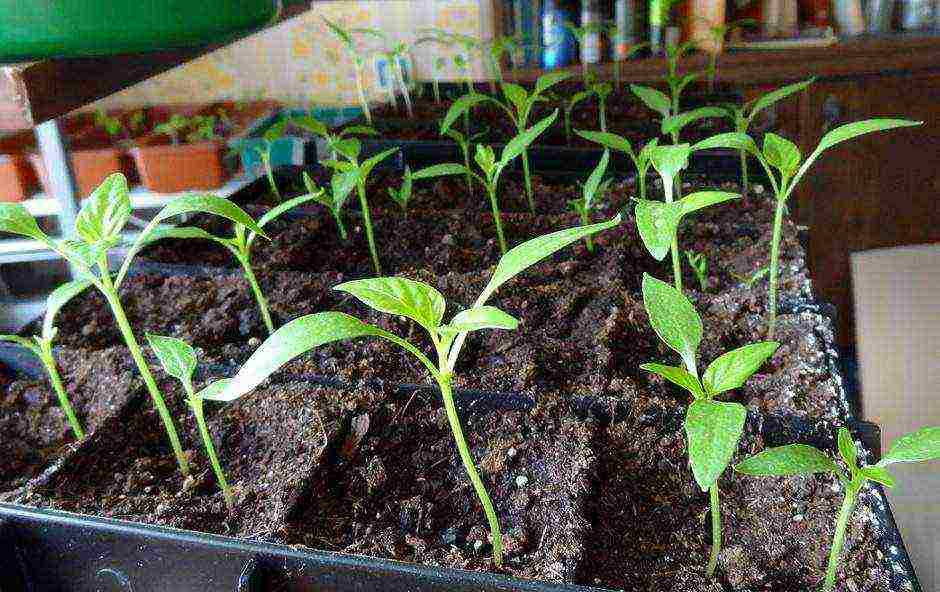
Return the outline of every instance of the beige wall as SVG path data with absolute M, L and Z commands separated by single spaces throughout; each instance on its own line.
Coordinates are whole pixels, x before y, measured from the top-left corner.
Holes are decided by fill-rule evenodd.
M 322 20 L 323 16 L 349 27 L 381 28 L 393 38 L 415 42 L 419 29 L 433 27 L 487 39 L 492 32 L 491 2 L 462 0 L 374 0 L 358 2 L 316 2 L 308 12 L 97 102 L 93 107 L 140 106 L 154 104 L 208 102 L 221 99 L 250 99 L 262 96 L 297 105 L 318 104 L 352 104 L 356 102 L 355 82 L 350 62 L 340 43 L 327 29 Z M 414 47 L 413 54 L 417 77 L 430 79 L 432 72 L 432 57 L 438 55 L 453 56 L 455 52 L 432 44 Z M 370 68 L 366 85 L 373 98 L 383 99 Z M 449 59 L 442 79 L 457 79 L 457 72 Z M 474 59 L 474 77 L 482 77 L 482 66 Z M 380 49 L 376 42 L 365 41 L 364 48 Z

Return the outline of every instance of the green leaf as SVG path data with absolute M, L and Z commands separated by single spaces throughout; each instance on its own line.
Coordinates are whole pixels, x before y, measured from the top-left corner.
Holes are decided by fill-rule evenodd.
M 33 217 L 23 205 L 18 203 L 0 203 L 0 232 L 10 233 L 35 239 L 47 244 L 51 242 L 47 236 L 39 227 L 36 221 Z
M 801 153 L 798 147 L 793 143 L 785 138 L 770 132 L 767 132 L 764 137 L 763 153 L 764 157 L 769 164 L 780 170 L 784 177 L 790 178 L 799 167 L 802 159 Z
M 609 150 L 605 150 L 597 166 L 592 171 L 582 189 L 582 194 L 584 201 L 584 205 L 586 209 L 590 209 L 593 201 L 607 168 L 609 161 Z
M 940 458 L 940 427 L 925 427 L 896 439 L 892 444 L 887 454 L 883 456 L 878 465 L 883 466 L 900 462 L 915 462 L 935 460 Z
M 357 162 L 361 153 L 362 145 L 361 141 L 355 138 L 342 138 L 334 141 L 330 143 L 330 147 L 336 152 L 351 161 Z
M 108 240 L 118 236 L 129 218 L 132 210 L 126 178 L 120 173 L 115 173 L 108 176 L 92 193 L 85 201 L 76 218 L 75 229 L 78 236 L 87 243 L 95 243 L 102 240 Z
M 243 226 L 259 235 L 266 236 L 263 231 L 252 218 L 237 205 L 229 200 L 212 194 L 190 194 L 173 200 L 157 213 L 147 228 L 177 215 L 198 212 L 220 216 Z
M 749 119 L 764 109 L 785 98 L 806 88 L 815 81 L 815 77 L 807 80 L 782 87 L 766 94 L 755 100 L 750 110 Z
M 696 352 L 703 336 L 703 327 L 701 319 L 692 304 L 682 293 L 672 286 L 645 273 L 643 274 L 642 287 L 644 305 L 653 328 L 662 341 L 681 356 L 687 368 L 694 374 Z
M 684 76 L 680 81 L 676 87 L 676 94 L 678 95 L 682 93 L 687 86 L 699 78 L 700 78 L 700 73 L 689 73 Z
M 645 247 L 655 259 L 661 261 L 669 253 L 672 241 L 676 234 L 679 223 L 683 214 L 683 206 L 681 202 L 668 203 L 659 201 L 636 199 L 635 218 L 639 233 Z
M 594 90 L 584 90 L 573 94 L 568 103 L 568 111 L 573 110 L 576 105 L 589 97 L 594 94 Z
M 815 152 L 819 153 L 840 143 L 864 134 L 904 127 L 918 126 L 924 123 L 920 121 L 882 118 L 865 120 L 842 125 L 825 134 L 821 140 Z
M 689 214 L 707 207 L 740 198 L 741 194 L 719 191 L 700 191 L 688 195 L 679 201 L 682 207 L 682 216 Z
M 489 177 L 494 170 L 496 164 L 494 150 L 490 145 L 477 144 L 474 156 L 474 160 L 484 173 Z
M 814 447 L 802 444 L 793 444 L 785 446 L 770 448 L 748 458 L 733 467 L 735 471 L 744 474 L 755 476 L 785 476 L 831 472 L 839 474 L 838 467 L 832 459 Z
M 647 371 L 655 373 L 676 385 L 681 387 L 689 392 L 697 399 L 705 398 L 705 394 L 702 386 L 698 378 L 691 374 L 684 368 L 656 363 L 641 364 L 640 368 Z
M 91 282 L 87 280 L 74 280 L 61 285 L 52 292 L 46 299 L 46 308 L 43 322 L 42 333 L 43 339 L 52 340 L 55 334 L 55 317 L 60 310 L 64 306 L 72 299 L 90 286 Z
M 689 407 L 685 422 L 690 462 L 695 480 L 703 491 L 707 491 L 718 479 L 730 462 L 738 446 L 746 420 L 747 412 L 745 407 L 738 403 L 719 402 L 708 400 L 696 400 Z
M 518 156 L 556 120 L 559 111 L 556 108 L 553 113 L 511 139 L 505 146 L 502 151 L 499 164 L 503 166 L 507 165 L 510 161 Z
M 342 129 L 339 135 L 341 137 L 352 135 L 367 136 L 377 136 L 380 134 L 373 128 L 366 125 L 350 125 Z
M 426 167 L 412 173 L 412 179 L 417 180 L 442 176 L 449 175 L 460 175 L 465 174 L 467 170 L 464 165 L 456 163 L 443 163 Z
M 845 427 L 841 427 L 838 431 L 837 443 L 840 454 L 848 466 L 853 469 L 858 466 L 857 461 L 858 452 L 850 433 Z
M 486 95 L 476 93 L 472 93 L 460 97 L 453 102 L 441 123 L 440 132 L 442 135 L 446 133 L 458 118 L 475 106 L 487 101 L 493 100 Z
M 316 192 L 310 192 L 290 199 L 279 204 L 262 215 L 257 221 L 258 226 L 262 228 L 285 213 L 307 202 L 318 200 L 318 195 L 325 190 L 317 188 Z
M 290 122 L 295 125 L 318 136 L 328 136 L 329 131 L 326 125 L 312 116 L 307 115 L 293 118 Z
M 529 240 L 509 250 L 499 261 L 490 280 L 478 298 L 475 306 L 481 306 L 495 293 L 500 286 L 526 269 L 559 250 L 587 236 L 617 226 L 622 222 L 619 214 L 610 220 L 595 224 L 565 229 Z
M 380 163 L 392 155 L 399 151 L 399 147 L 395 147 L 384 150 L 380 153 L 369 158 L 362 163 L 359 168 L 360 170 L 360 179 L 364 182 L 375 167 Z
M 270 144 L 283 137 L 285 133 L 289 120 L 285 119 L 282 119 L 264 131 L 263 137 L 266 142 Z
M 148 333 L 146 337 L 151 347 L 167 374 L 176 378 L 191 388 L 192 377 L 197 367 L 196 351 L 188 343 L 176 338 L 156 335 Z
M 752 154 L 758 155 L 760 152 L 755 142 L 749 135 L 739 132 L 727 132 L 707 138 L 693 145 L 691 149 L 693 151 L 718 148 L 728 148 L 738 150 L 742 149 Z
M 703 374 L 703 380 L 706 390 L 712 395 L 739 388 L 771 357 L 778 348 L 780 344 L 776 342 L 761 342 L 753 344 L 746 345 L 721 355 L 710 364 Z
M 554 72 L 549 72 L 539 77 L 536 82 L 534 94 L 540 95 L 553 86 L 571 77 L 573 75 L 569 72 L 561 71 L 556 71 Z
M 671 102 L 668 96 L 658 90 L 648 87 L 639 85 L 631 84 L 630 89 L 647 107 L 665 117 L 669 117 L 671 110 Z
M 629 155 L 631 159 L 636 160 L 636 156 L 629 141 L 621 136 L 612 133 L 606 132 L 579 130 L 575 130 L 576 134 L 590 141 L 597 143 L 603 146 Z
M 40 351 L 38 344 L 31 340 L 17 335 L 7 334 L 0 334 L 0 341 L 4 341 L 16 344 L 29 350 L 38 356 Z
M 892 488 L 895 486 L 895 479 L 884 467 L 878 466 L 871 466 L 860 469 L 861 474 L 866 478 Z
M 677 133 L 690 123 L 708 118 L 716 118 L 725 116 L 725 112 L 721 108 L 715 107 L 702 107 L 691 111 L 684 112 L 674 116 L 666 117 L 661 121 L 661 131 L 663 135 L 669 135 L 675 132 Z
M 650 159 L 653 166 L 665 181 L 672 182 L 672 180 L 679 172 L 687 167 L 691 149 L 690 144 L 678 144 L 676 145 L 661 145 L 654 148 L 651 152 Z
M 347 292 L 372 308 L 385 313 L 404 316 L 417 322 L 430 332 L 434 332 L 441 322 L 446 306 L 444 298 L 436 289 L 424 283 L 397 277 L 383 277 L 349 281 L 333 287 L 335 290 Z
M 355 188 L 359 179 L 359 170 L 352 170 L 345 172 L 337 172 L 331 178 L 332 200 L 331 208 L 338 211 Z
M 148 234 L 146 242 L 140 245 L 141 247 L 166 239 L 201 239 L 214 241 L 230 248 L 230 244 L 229 240 L 224 238 L 215 236 L 200 228 L 196 227 L 173 227 L 170 226 L 158 228 Z
M 515 107 L 518 114 L 520 114 L 524 112 L 528 98 L 528 94 L 526 90 L 519 85 L 507 82 L 502 84 L 502 91 L 507 100 Z
M 343 313 L 333 312 L 323 312 L 300 317 L 282 326 L 263 342 L 227 384 L 200 392 L 202 398 L 220 401 L 234 400 L 250 392 L 285 364 L 294 358 L 318 346 L 337 341 L 366 336 L 374 336 L 386 339 L 402 347 L 414 355 L 432 371 L 435 367 L 414 346 L 392 334 Z
M 515 330 L 518 326 L 519 321 L 507 313 L 493 306 L 479 306 L 459 312 L 448 325 L 440 328 L 440 332 L 444 334 L 455 334 L 463 332 L 469 332 L 484 329 L 492 329 Z

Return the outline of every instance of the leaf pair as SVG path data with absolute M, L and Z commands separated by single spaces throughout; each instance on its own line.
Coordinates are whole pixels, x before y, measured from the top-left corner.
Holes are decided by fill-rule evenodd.
M 718 191 L 701 191 L 689 195 L 678 201 L 666 202 L 638 199 L 635 211 L 636 223 L 642 240 L 646 248 L 654 258 L 661 261 L 669 253 L 673 240 L 676 236 L 680 222 L 684 216 L 707 207 L 740 198 L 740 194 Z
M 775 342 L 763 342 L 744 346 L 721 355 L 709 365 L 700 379 L 696 367 L 697 351 L 703 336 L 702 321 L 691 302 L 680 292 L 666 283 L 644 274 L 642 286 L 644 304 L 652 327 L 662 341 L 681 356 L 686 368 L 653 363 L 643 364 L 640 368 L 659 375 L 691 393 L 694 399 L 687 412 L 685 425 L 688 441 L 690 462 L 696 481 L 703 490 L 707 490 L 714 484 L 730 462 L 742 433 L 747 413 L 745 407 L 739 403 L 715 401 L 714 396 L 741 387 L 780 346 Z

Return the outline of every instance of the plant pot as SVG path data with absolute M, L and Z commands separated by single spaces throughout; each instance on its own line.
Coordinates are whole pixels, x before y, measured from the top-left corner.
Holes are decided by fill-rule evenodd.
M 21 154 L 0 154 L 0 202 L 19 202 L 28 198 L 38 184 L 36 175 L 27 158 Z
M 77 191 L 81 199 L 87 198 L 109 175 L 119 171 L 129 178 L 133 178 L 133 164 L 125 150 L 113 147 L 73 150 L 69 152 Z M 30 154 L 29 159 L 39 178 L 42 186 L 47 195 L 52 195 L 46 166 L 40 154 Z
M 140 145 L 133 148 L 131 152 L 144 186 L 151 191 L 159 193 L 174 193 L 188 190 L 207 189 L 215 189 L 225 184 L 226 176 L 223 163 L 223 147 L 217 140 L 190 144 L 162 144 Z

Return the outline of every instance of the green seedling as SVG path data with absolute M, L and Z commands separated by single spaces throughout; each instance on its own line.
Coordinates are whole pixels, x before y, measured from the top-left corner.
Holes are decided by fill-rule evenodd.
M 386 49 L 376 52 L 376 55 L 384 57 L 387 61 L 390 71 L 395 79 L 388 84 L 388 91 L 391 103 L 397 112 L 398 106 L 394 88 L 397 84 L 402 94 L 408 117 L 413 119 L 414 115 L 410 93 L 401 65 L 401 59 L 408 59 L 410 52 L 410 45 L 401 41 L 393 42 L 387 34 L 380 30 L 371 28 L 352 29 L 352 32 L 365 34 L 377 39 L 383 43 Z
M 747 102 L 742 105 L 728 104 L 723 105 L 725 116 L 733 122 L 736 132 L 744 134 L 749 133 L 749 128 L 756 118 L 758 114 L 780 101 L 803 90 L 815 81 L 815 77 L 807 80 L 782 87 Z M 747 193 L 749 186 L 748 164 L 747 151 L 743 148 L 738 150 L 740 160 L 742 193 Z
M 643 364 L 640 368 L 658 375 L 689 392 L 693 400 L 686 413 L 685 426 L 690 463 L 695 480 L 703 492 L 709 492 L 712 529 L 712 548 L 706 571 L 709 577 L 714 576 L 722 541 L 718 480 L 729 464 L 738 446 L 744 427 L 748 410 L 740 403 L 715 400 L 718 395 L 741 387 L 775 352 L 780 345 L 775 342 L 762 342 L 746 345 L 719 356 L 699 375 L 696 362 L 698 348 L 703 337 L 703 323 L 692 304 L 679 290 L 644 273 L 642 288 L 644 304 L 652 327 L 662 341 L 682 357 L 684 367 L 651 363 Z
M 836 476 L 845 489 L 845 495 L 837 520 L 822 591 L 827 592 L 834 590 L 837 573 L 848 524 L 854 512 L 859 494 L 870 480 L 888 487 L 894 487 L 896 481 L 887 468 L 890 464 L 931 461 L 940 459 L 940 427 L 926 427 L 901 437 L 894 441 L 886 455 L 876 464 L 864 466 L 859 465 L 859 452 L 848 430 L 843 427 L 838 430 L 837 444 L 839 456 L 848 470 L 847 475 L 839 465 L 823 452 L 812 446 L 801 444 L 793 444 L 768 449 L 745 460 L 735 466 L 734 470 L 743 474 L 755 476 L 783 476 L 831 473 Z
M 595 92 L 593 88 L 591 88 L 574 93 L 567 101 L 563 102 L 564 116 L 564 122 L 566 138 L 566 143 L 571 146 L 572 134 L 572 128 L 571 121 L 573 112 L 576 106 L 580 103 L 591 97 Z
M 363 73 L 365 66 L 366 60 L 363 54 L 359 50 L 351 32 L 335 23 L 323 17 L 324 22 L 330 30 L 341 42 L 347 54 L 351 59 L 353 63 L 358 99 L 368 124 L 372 125 L 372 117 L 368 102 L 365 93 L 363 79 Z
M 63 306 L 89 286 L 90 282 L 82 280 L 75 280 L 64 284 L 55 289 L 47 298 L 45 314 L 42 327 L 41 334 L 27 338 L 15 335 L 0 335 L 0 341 L 12 342 L 25 348 L 37 356 L 41 362 L 47 374 L 60 406 L 76 438 L 80 439 L 84 438 L 84 432 L 71 404 L 66 390 L 60 375 L 53 353 L 53 345 L 58 329 L 55 325 L 55 317 Z
M 693 271 L 699 284 L 701 291 L 707 292 L 709 288 L 708 261 L 705 253 L 698 253 L 694 251 L 685 251 L 686 258 L 690 267 Z
M 708 82 L 709 92 L 714 92 L 716 87 L 719 56 L 722 52 L 725 40 L 732 31 L 749 27 L 757 26 L 759 22 L 753 19 L 740 19 L 735 21 L 709 27 L 708 34 L 711 38 L 714 45 L 713 50 L 708 52 L 709 56 L 706 68 L 706 75 Z
M 132 209 L 126 177 L 119 173 L 111 174 L 85 201 L 76 218 L 73 239 L 53 240 L 40 229 L 36 221 L 21 204 L 0 204 L 0 231 L 18 235 L 38 241 L 67 261 L 83 281 L 87 281 L 101 292 L 110 307 L 118 327 L 165 427 L 174 453 L 183 474 L 188 476 L 189 470 L 174 424 L 125 313 L 118 290 L 137 252 L 144 246 L 167 219 L 180 215 L 199 212 L 217 215 L 243 225 L 263 237 L 263 232 L 245 212 L 228 200 L 211 195 L 199 194 L 186 195 L 173 200 L 161 209 L 140 233 L 128 250 L 116 279 L 112 278 L 108 257 L 110 251 L 124 242 L 122 231 L 130 217 Z
M 206 452 L 221 488 L 226 505 L 230 511 L 234 509 L 234 497 L 226 479 L 216 452 L 211 435 L 206 424 L 203 406 L 204 402 L 203 393 L 196 393 L 193 384 L 193 378 L 197 365 L 196 351 L 189 344 L 177 338 L 149 334 L 145 335 L 151 348 L 157 357 L 166 373 L 180 381 L 185 391 L 188 403 L 193 412 Z
M 103 129 L 110 137 L 115 138 L 127 130 L 119 118 L 108 114 L 103 109 L 97 109 L 94 116 L 95 125 Z
M 606 82 L 594 83 L 591 87 L 598 99 L 599 116 L 599 124 L 601 132 L 607 132 L 606 105 L 607 99 L 613 91 L 613 88 L 611 84 Z
M 437 166 L 442 174 L 469 174 L 478 180 L 486 189 L 490 202 L 498 237 L 501 252 L 505 255 L 507 251 L 507 245 L 503 230 L 498 203 L 498 184 L 501 173 L 512 160 L 524 154 L 527 147 L 553 123 L 559 114 L 557 108 L 552 114 L 512 138 L 503 148 L 498 161 L 491 146 L 478 144 L 476 149 L 475 160 L 483 175 L 479 175 L 464 165 L 455 163 L 447 163 Z M 468 95 L 470 97 L 483 95 Z M 436 168 L 432 166 L 425 170 Z M 458 117 L 454 113 L 453 118 Z
M 440 46 L 446 49 L 453 45 L 446 32 L 434 29 L 423 29 L 418 33 L 422 35 L 415 42 L 415 46 L 432 43 Z M 441 72 L 447 63 L 447 59 L 439 55 L 433 58 L 432 64 L 433 70 L 432 86 L 435 103 L 441 103 L 440 86 L 440 78 Z
M 465 178 L 468 192 L 472 191 L 472 178 L 470 172 L 471 165 L 470 162 L 470 145 L 487 134 L 486 130 L 476 133 L 468 138 L 454 128 L 450 128 L 443 134 L 454 140 L 458 145 L 461 151 L 466 169 Z
M 342 172 L 335 172 L 331 179 L 331 191 L 328 192 L 321 188 L 317 187 L 305 170 L 303 171 L 303 180 L 307 193 L 315 201 L 328 208 L 336 223 L 342 240 L 347 240 L 347 232 L 342 219 L 342 209 L 348 197 L 356 186 L 356 175 Z
M 262 162 L 267 180 L 272 193 L 280 203 L 283 199 L 274 177 L 272 162 L 272 151 L 277 141 L 285 136 L 287 126 L 291 121 L 287 119 L 283 119 L 266 129 L 262 136 L 260 144 L 253 145 L 251 149 L 257 153 Z
M 523 134 L 528 128 L 528 120 L 533 107 L 538 102 L 548 101 L 543 95 L 547 90 L 571 76 L 566 72 L 550 72 L 539 77 L 531 93 L 522 87 L 512 83 L 502 83 L 503 101 L 493 97 L 477 93 L 465 95 L 454 101 L 441 124 L 441 134 L 445 134 L 459 116 L 466 116 L 472 108 L 483 103 L 492 103 L 503 110 L 515 126 L 518 134 Z M 528 151 L 523 149 L 522 158 L 526 195 L 531 213 L 536 212 L 529 168 Z
M 516 39 L 510 36 L 499 36 L 483 44 L 484 51 L 491 70 L 491 74 L 500 85 L 504 82 L 504 77 L 502 67 L 504 56 L 518 50 L 519 45 Z
M 652 162 L 651 158 L 654 150 L 658 147 L 658 138 L 652 138 L 637 154 L 633 149 L 629 141 L 621 136 L 608 132 L 602 132 L 582 130 L 575 130 L 578 135 L 588 140 L 599 144 L 611 150 L 627 154 L 633 163 L 637 173 L 638 192 L 641 199 L 646 199 L 646 179 Z
M 196 115 L 189 120 L 189 125 L 191 129 L 190 133 L 186 135 L 187 142 L 193 143 L 201 141 L 209 141 L 218 139 L 219 135 L 216 131 L 217 118 L 213 115 Z
M 574 23 L 566 20 L 563 24 L 564 28 L 570 32 L 575 38 L 583 53 L 583 49 L 585 42 L 590 35 L 598 35 L 606 31 L 607 25 L 601 22 L 589 23 L 579 27 Z M 581 67 L 582 80 L 585 90 L 591 86 L 591 75 L 590 66 L 587 61 L 581 58 Z
M 568 202 L 570 207 L 580 216 L 582 226 L 590 226 L 590 213 L 596 206 L 596 199 L 605 194 L 612 180 L 610 177 L 605 182 L 603 179 L 607 169 L 610 155 L 609 150 L 605 150 L 598 164 L 589 176 L 587 180 L 582 186 L 582 197 Z M 588 234 L 585 238 L 588 251 L 593 253 L 594 247 L 592 236 Z
M 173 114 L 167 121 L 156 125 L 154 128 L 154 133 L 168 136 L 173 145 L 178 145 L 183 131 L 190 126 L 190 120 L 186 117 L 180 114 Z
M 635 214 L 637 226 L 642 240 L 648 251 L 656 260 L 663 260 L 667 253 L 671 253 L 675 288 L 682 292 L 682 264 L 680 259 L 677 232 L 683 217 L 704 208 L 739 198 L 741 194 L 719 191 L 706 191 L 696 192 L 677 200 L 673 194 L 673 180 L 678 178 L 679 172 L 687 166 L 690 149 L 688 143 L 679 145 L 657 146 L 650 155 L 652 165 L 659 173 L 663 183 L 665 202 L 654 201 L 641 199 L 637 200 Z
M 622 67 L 624 62 L 633 58 L 641 51 L 651 46 L 648 42 L 643 42 L 627 47 L 625 43 L 623 45 L 623 51 L 614 52 L 614 87 L 620 89 L 622 82 Z M 612 44 L 618 44 L 621 32 L 615 22 L 611 22 L 606 25 L 608 37 Z
M 390 196 L 401 208 L 403 212 L 407 215 L 408 205 L 412 195 L 412 189 L 413 183 L 412 172 L 409 166 L 406 165 L 401 186 L 398 190 L 390 186 L 387 189 Z
M 457 313 L 449 323 L 442 324 L 446 304 L 443 296 L 430 285 L 402 278 L 386 277 L 347 282 L 333 288 L 351 295 L 376 311 L 408 318 L 426 330 L 434 347 L 437 361 L 433 362 L 416 346 L 407 340 L 349 315 L 336 312 L 323 312 L 301 317 L 283 326 L 259 347 L 232 379 L 223 380 L 210 387 L 214 389 L 205 398 L 223 401 L 234 400 L 250 392 L 290 360 L 324 344 L 363 337 L 376 337 L 390 341 L 415 357 L 428 371 L 438 386 L 460 458 L 482 506 L 490 528 L 494 561 L 498 567 L 502 564 L 502 541 L 500 525 L 494 506 L 478 473 L 463 431 L 453 396 L 454 374 L 461 349 L 468 333 L 485 329 L 514 330 L 519 322 L 508 314 L 486 303 L 501 285 L 544 258 L 587 235 L 616 226 L 620 221 L 619 216 L 605 223 L 563 230 L 531 240 L 516 247 L 501 258 L 490 280 L 470 309 Z
M 842 125 L 826 133 L 811 154 L 804 159 L 799 148 L 787 139 L 772 133 L 765 134 L 762 149 L 758 149 L 756 142 L 748 135 L 736 132 L 731 132 L 711 137 L 693 145 L 692 150 L 699 150 L 720 147 L 742 150 L 756 158 L 763 168 L 772 186 L 776 201 L 769 267 L 769 291 L 768 336 L 773 337 L 776 323 L 780 244 L 782 234 L 783 218 L 787 202 L 794 189 L 810 167 L 824 151 L 846 141 L 865 134 L 899 128 L 923 125 L 922 122 L 898 119 L 870 119 Z M 777 170 L 776 176 L 771 170 Z

